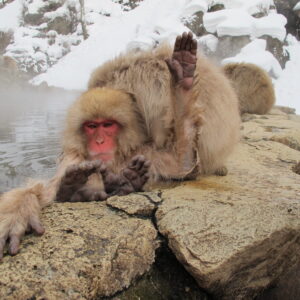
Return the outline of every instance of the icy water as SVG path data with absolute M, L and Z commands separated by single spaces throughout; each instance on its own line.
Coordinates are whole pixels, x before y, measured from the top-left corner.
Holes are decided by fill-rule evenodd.
M 68 106 L 75 100 L 79 93 L 53 89 L 40 89 L 27 87 L 23 88 L 11 88 L 5 89 L 1 87 L 0 92 L 0 193 L 25 183 L 28 178 L 48 178 L 54 174 L 57 156 L 60 152 L 60 143 L 61 131 Z

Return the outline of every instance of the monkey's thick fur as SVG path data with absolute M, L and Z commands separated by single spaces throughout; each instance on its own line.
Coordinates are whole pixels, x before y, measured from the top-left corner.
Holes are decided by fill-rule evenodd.
M 2 195 L 0 202 L 0 242 L 2 238 L 2 250 L 7 237 L 13 235 L 22 236 L 29 224 L 38 224 L 40 209 L 54 201 L 58 187 L 67 167 L 74 164 L 78 164 L 88 159 L 86 144 L 82 129 L 84 121 L 100 118 L 113 119 L 122 124 L 117 143 L 118 147 L 113 167 L 117 171 L 124 167 L 135 154 L 144 154 L 151 162 L 150 174 L 152 182 L 162 179 L 180 179 L 193 178 L 202 174 L 211 174 L 223 167 L 227 158 L 239 140 L 240 132 L 240 116 L 237 95 L 222 70 L 212 65 L 204 58 L 199 56 L 192 90 L 186 94 L 179 88 L 175 86 L 172 77 L 165 60 L 172 56 L 172 50 L 167 47 L 161 47 L 154 51 L 124 54 L 96 69 L 89 82 L 89 88 L 71 107 L 68 113 L 63 142 L 63 153 L 55 176 L 47 182 L 36 182 L 27 187 L 13 190 Z M 87 184 L 103 188 L 98 174 L 93 174 Z
M 262 69 L 254 64 L 246 63 L 231 63 L 224 66 L 223 69 L 226 75 L 230 80 L 236 92 L 239 99 L 239 103 L 240 109 L 241 114 L 246 113 L 262 114 L 266 114 L 271 109 L 275 102 L 275 94 L 272 82 L 270 77 L 267 72 Z

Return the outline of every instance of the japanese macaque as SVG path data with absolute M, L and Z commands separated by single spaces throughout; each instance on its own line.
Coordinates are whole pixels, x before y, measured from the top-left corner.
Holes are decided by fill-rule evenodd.
M 103 200 L 112 194 L 121 195 L 141 190 L 146 181 L 195 179 L 198 175 L 218 173 L 223 170 L 226 159 L 239 140 L 240 117 L 237 97 L 223 71 L 212 65 L 197 53 L 197 43 L 190 32 L 176 38 L 174 49 L 167 47 L 160 47 L 153 51 L 124 54 L 95 70 L 90 79 L 89 88 L 71 107 L 68 113 L 63 142 L 63 151 L 56 175 L 48 182 L 32 183 L 29 187 L 13 190 L 2 195 L 0 202 L 0 259 L 7 242 L 9 254 L 15 255 L 18 251 L 21 238 L 28 228 L 41 235 L 44 231 L 39 218 L 40 209 L 54 201 L 78 201 Z
M 246 63 L 231 63 L 224 66 L 223 69 L 226 75 L 230 80 L 237 94 L 239 101 L 239 105 L 241 114 L 245 113 L 264 114 L 268 113 L 273 106 L 275 102 L 275 94 L 273 85 L 270 77 L 267 72 L 262 69 L 254 64 Z

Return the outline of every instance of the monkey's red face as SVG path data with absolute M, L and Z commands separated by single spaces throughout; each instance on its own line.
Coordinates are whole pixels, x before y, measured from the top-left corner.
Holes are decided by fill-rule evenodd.
M 99 159 L 103 161 L 109 161 L 113 159 L 115 151 L 117 146 L 116 141 L 117 136 L 121 127 L 119 123 L 113 120 L 101 119 L 97 119 L 95 120 L 88 121 L 83 124 L 83 128 L 85 135 L 87 139 L 87 148 L 89 155 L 92 160 Z

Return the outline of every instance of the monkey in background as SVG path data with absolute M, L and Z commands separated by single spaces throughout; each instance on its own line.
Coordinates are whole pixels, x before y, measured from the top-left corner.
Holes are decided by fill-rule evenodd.
M 0 202 L 0 259 L 5 245 L 9 241 L 9 253 L 13 255 L 18 252 L 21 239 L 26 229 L 30 228 L 41 235 L 44 230 L 39 218 L 40 210 L 54 201 L 78 201 L 103 200 L 112 194 L 122 195 L 141 190 L 146 181 L 155 182 L 159 180 L 180 179 L 193 179 L 200 175 L 218 173 L 224 168 L 225 161 L 239 140 L 240 115 L 237 97 L 229 81 L 220 69 L 212 65 L 204 58 L 197 54 L 197 43 L 190 32 L 176 38 L 173 50 L 168 47 L 161 47 L 153 51 L 124 54 L 96 69 L 89 82 L 89 89 L 73 104 L 68 112 L 63 142 L 63 153 L 55 176 L 48 182 L 34 182 L 26 188 L 15 189 L 2 195 Z
M 239 101 L 239 105 L 241 114 L 246 113 L 260 114 L 264 114 L 268 113 L 273 106 L 275 102 L 275 94 L 273 85 L 270 77 L 267 72 L 262 69 L 256 65 L 248 63 L 231 63 L 224 66 L 223 69 L 227 78 L 229 78 L 237 94 Z

